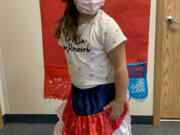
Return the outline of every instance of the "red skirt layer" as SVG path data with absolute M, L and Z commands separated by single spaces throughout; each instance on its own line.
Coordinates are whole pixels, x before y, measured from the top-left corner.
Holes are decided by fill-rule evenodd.
M 64 123 L 63 132 L 62 130 L 62 135 L 112 135 L 116 129 L 117 129 L 121 126 L 122 122 L 124 119 L 128 110 L 128 99 L 125 103 L 124 106 L 124 110 L 120 117 L 118 119 L 114 120 L 112 120 L 108 118 L 110 114 L 110 110 L 91 115 L 85 116 L 76 115 L 73 109 L 72 103 L 71 96 L 70 96 L 64 109 L 63 116 L 62 114 L 62 119 Z

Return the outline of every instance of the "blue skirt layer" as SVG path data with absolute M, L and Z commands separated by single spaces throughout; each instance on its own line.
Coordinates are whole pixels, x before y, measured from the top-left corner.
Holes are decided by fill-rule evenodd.
M 95 114 L 103 111 L 103 107 L 105 106 L 114 99 L 115 95 L 115 83 L 111 83 L 109 84 L 99 85 L 95 87 L 87 89 L 80 89 L 76 87 L 72 84 L 72 104 L 74 111 L 77 115 L 85 116 Z

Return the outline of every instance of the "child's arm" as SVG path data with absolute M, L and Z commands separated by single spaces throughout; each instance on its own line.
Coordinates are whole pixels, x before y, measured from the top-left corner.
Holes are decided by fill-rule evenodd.
M 111 119 L 115 119 L 119 117 L 122 113 L 124 109 L 124 103 L 127 97 L 128 83 L 129 82 L 128 77 L 128 73 L 126 61 L 126 55 L 125 46 L 125 42 L 123 42 L 108 53 L 109 59 L 111 64 L 113 65 L 115 73 L 115 82 L 116 90 L 115 99 L 105 107 L 103 108 L 106 110 L 111 108 L 112 110 L 110 116 Z
M 108 55 L 109 57 L 109 59 L 111 63 L 114 67 L 115 73 L 115 77 L 116 91 L 116 95 L 115 100 L 120 101 L 126 102 L 125 101 L 127 97 L 128 81 L 129 81 L 128 78 L 129 78 L 128 73 L 126 59 L 126 53 L 125 46 L 125 42 L 123 42 L 123 43 L 119 45 L 111 51 L 110 51 Z

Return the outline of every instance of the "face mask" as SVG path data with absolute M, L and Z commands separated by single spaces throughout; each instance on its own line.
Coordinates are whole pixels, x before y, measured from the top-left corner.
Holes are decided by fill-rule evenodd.
M 105 0 L 77 0 L 77 5 L 76 6 L 79 12 L 83 14 L 92 15 L 93 15 L 98 12 L 99 9 L 103 6 L 104 6 Z

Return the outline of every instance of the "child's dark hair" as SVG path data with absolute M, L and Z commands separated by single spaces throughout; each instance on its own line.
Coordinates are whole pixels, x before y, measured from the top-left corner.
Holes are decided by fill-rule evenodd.
M 79 36 L 75 33 L 77 33 L 78 23 L 78 16 L 79 14 L 74 3 L 74 0 L 61 0 L 61 1 L 66 3 L 66 8 L 64 12 L 64 16 L 59 20 L 58 19 L 58 23 L 59 23 L 57 28 L 55 32 L 55 36 L 56 38 L 60 38 L 61 36 L 62 31 L 65 37 L 69 37 L 73 38 L 74 42 L 75 41 L 79 40 Z

